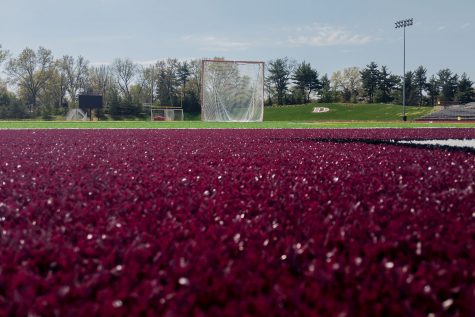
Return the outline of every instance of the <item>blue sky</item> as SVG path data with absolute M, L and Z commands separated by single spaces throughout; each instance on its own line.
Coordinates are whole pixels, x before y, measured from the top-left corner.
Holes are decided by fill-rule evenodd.
M 336 0 L 332 1 L 302 0 L 231 0 L 134 0 L 0 0 L 0 44 L 16 54 L 26 47 L 36 48 L 41 45 L 52 50 L 57 58 L 65 54 L 76 56 L 81 54 L 93 63 L 109 63 L 116 57 L 128 57 L 137 62 L 144 63 L 169 57 L 181 59 L 221 56 L 233 60 L 269 60 L 286 56 L 299 61 L 308 61 L 321 73 L 330 73 L 351 66 L 363 67 L 371 61 L 388 66 L 393 73 L 402 73 L 403 31 L 394 29 L 394 21 L 414 17 L 415 25 L 407 29 L 407 70 L 414 69 L 421 64 L 427 67 L 430 75 L 443 68 L 449 68 L 460 74 L 465 72 L 475 81 L 475 23 L 474 19 L 475 1 L 471 0 L 391 0 Z

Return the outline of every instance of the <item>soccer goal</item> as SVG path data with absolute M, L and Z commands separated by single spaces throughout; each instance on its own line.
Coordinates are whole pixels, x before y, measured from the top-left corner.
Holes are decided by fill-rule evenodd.
M 184 119 L 183 109 L 178 107 L 174 108 L 168 107 L 169 108 L 163 107 L 165 108 L 151 108 L 150 111 L 151 117 L 151 121 L 183 121 Z
M 264 91 L 264 62 L 242 61 L 208 60 L 202 60 L 202 89 L 201 96 L 202 114 L 202 121 L 229 122 L 258 122 L 263 121 Z

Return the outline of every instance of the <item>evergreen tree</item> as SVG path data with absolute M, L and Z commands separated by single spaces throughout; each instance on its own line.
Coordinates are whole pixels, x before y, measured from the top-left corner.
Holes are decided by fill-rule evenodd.
M 382 66 L 380 71 L 378 87 L 377 98 L 377 102 L 388 103 L 393 101 L 392 92 L 400 80 L 397 76 L 393 75 L 388 71 L 386 66 Z
M 380 78 L 380 73 L 378 69 L 378 65 L 374 62 L 371 62 L 370 64 L 366 66 L 366 68 L 361 71 L 362 82 L 363 86 L 363 90 L 365 91 L 366 95 L 369 99 L 369 102 L 372 103 L 374 102 L 374 96 L 378 87 L 379 82 Z
M 294 82 L 303 95 L 304 103 L 308 103 L 310 100 L 310 96 L 313 91 L 317 91 L 321 88 L 321 84 L 319 80 L 318 72 L 311 67 L 310 63 L 306 63 L 305 61 L 298 65 L 294 73 L 292 78 Z
M 430 102 L 430 104 L 431 106 L 435 106 L 435 104 L 440 92 L 439 88 L 439 84 L 435 76 L 433 75 L 432 75 L 428 83 L 427 88 L 428 95 Z
M 423 93 L 427 88 L 427 77 L 426 72 L 427 74 L 427 69 L 422 66 L 419 66 L 414 73 L 414 83 L 416 88 L 418 100 L 419 100 L 419 106 L 422 106 L 423 102 Z
M 405 89 L 406 105 L 414 105 L 418 103 L 417 91 L 414 78 L 415 78 L 414 72 L 410 71 L 406 72 L 405 81 Z
M 283 105 L 285 101 L 285 95 L 288 90 L 288 86 L 291 72 L 291 67 L 288 58 L 280 58 L 269 62 L 268 72 L 271 74 L 268 77 L 269 81 L 271 82 L 276 93 L 277 94 L 278 104 Z
M 330 103 L 334 101 L 333 99 L 330 82 L 330 79 L 329 79 L 327 74 L 325 74 L 321 77 L 320 81 L 321 85 L 320 96 L 321 94 L 320 102 L 325 103 Z
M 459 103 L 463 104 L 468 103 L 474 100 L 475 93 L 474 92 L 473 86 L 474 82 L 472 82 L 465 72 L 463 73 L 458 84 L 458 87 L 456 95 L 456 99 Z
M 438 80 L 440 88 L 440 99 L 445 102 L 454 101 L 458 86 L 458 75 L 452 73 L 451 69 L 443 69 L 438 72 Z

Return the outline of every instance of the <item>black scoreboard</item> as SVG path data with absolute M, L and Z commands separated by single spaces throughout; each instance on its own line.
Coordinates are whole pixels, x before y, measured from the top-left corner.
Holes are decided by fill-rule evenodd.
M 103 106 L 103 99 L 102 95 L 94 94 L 80 94 L 79 97 L 79 108 L 84 109 L 95 109 L 102 108 Z

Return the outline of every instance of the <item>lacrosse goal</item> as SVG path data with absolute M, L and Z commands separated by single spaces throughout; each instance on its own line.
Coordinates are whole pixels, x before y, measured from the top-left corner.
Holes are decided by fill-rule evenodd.
M 259 122 L 263 120 L 264 93 L 264 62 L 240 61 L 228 61 L 215 59 L 217 60 L 202 60 L 202 87 L 201 98 L 202 112 L 201 116 L 203 121 L 227 122 Z

